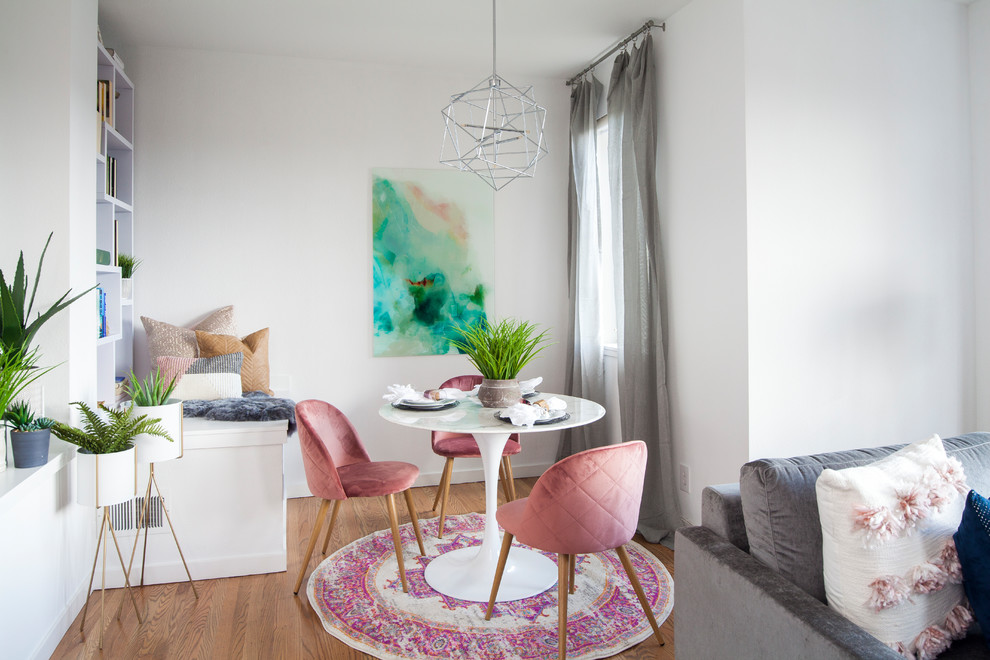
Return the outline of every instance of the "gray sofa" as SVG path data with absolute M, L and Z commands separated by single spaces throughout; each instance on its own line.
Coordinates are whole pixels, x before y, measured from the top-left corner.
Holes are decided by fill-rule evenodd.
M 826 606 L 822 563 L 822 541 L 814 482 L 825 467 L 839 469 L 870 463 L 901 447 L 897 446 L 846 451 L 784 459 L 762 459 L 745 464 L 740 471 L 740 483 L 706 487 L 703 494 L 702 526 L 678 529 L 675 539 L 676 605 L 674 616 L 677 660 L 760 659 L 812 658 L 816 660 L 863 658 L 897 660 L 903 657 L 869 634 Z M 969 485 L 982 494 L 990 493 L 990 433 L 973 433 L 943 440 L 947 453 L 961 460 Z M 975 624 L 967 638 L 955 642 L 939 659 L 990 658 L 982 633 Z

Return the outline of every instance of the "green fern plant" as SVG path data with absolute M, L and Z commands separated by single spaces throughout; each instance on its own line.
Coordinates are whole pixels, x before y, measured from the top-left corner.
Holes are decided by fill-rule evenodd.
M 467 355 L 470 361 L 486 379 L 505 380 L 515 379 L 523 368 L 540 354 L 549 344 L 548 329 L 537 335 L 537 324 L 510 319 L 505 319 L 493 326 L 486 318 L 471 326 L 458 326 L 453 330 L 460 335 L 460 339 L 450 338 L 450 343 Z
M 122 451 L 131 447 L 136 436 L 144 433 L 165 438 L 170 441 L 174 441 L 159 424 L 160 418 L 149 419 L 148 415 L 135 416 L 132 406 L 121 410 L 108 408 L 101 403 L 97 407 L 107 415 L 106 419 L 83 402 L 74 402 L 70 405 L 78 406 L 83 418 L 83 429 L 73 427 L 57 422 L 51 429 L 55 436 L 92 454 L 107 454 Z
M 176 386 L 175 377 L 168 382 L 158 368 L 146 377 L 143 381 L 138 379 L 132 370 L 124 388 L 125 392 L 135 404 L 144 407 L 165 405 L 168 401 Z

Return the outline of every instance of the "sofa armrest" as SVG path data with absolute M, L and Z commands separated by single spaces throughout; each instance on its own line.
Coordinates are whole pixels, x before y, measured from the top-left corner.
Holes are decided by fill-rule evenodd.
M 705 486 L 702 495 L 702 525 L 728 541 L 745 552 L 749 553 L 749 544 L 744 521 L 740 488 L 739 483 Z
M 902 660 L 901 656 L 868 633 L 710 530 L 703 527 L 689 527 L 677 530 L 675 540 L 676 591 L 675 612 L 675 641 L 678 660 L 709 660 L 715 658 L 757 659 L 778 658 L 812 658 L 822 660 L 862 658 L 880 660 Z

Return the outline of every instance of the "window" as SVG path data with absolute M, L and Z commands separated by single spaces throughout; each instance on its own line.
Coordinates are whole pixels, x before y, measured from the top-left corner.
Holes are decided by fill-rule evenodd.
M 608 158 L 608 128 L 607 115 L 597 121 L 597 131 L 596 154 L 599 194 L 600 218 L 600 253 L 601 257 L 599 290 L 600 310 L 600 335 L 604 346 L 613 350 L 617 349 L 617 328 L 615 298 L 615 268 L 613 263 L 611 209 Z

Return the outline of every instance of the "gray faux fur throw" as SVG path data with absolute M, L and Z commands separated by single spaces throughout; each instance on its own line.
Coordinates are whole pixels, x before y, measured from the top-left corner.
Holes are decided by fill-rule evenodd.
M 241 398 L 230 398 L 214 400 L 184 400 L 183 411 L 184 417 L 198 417 L 218 421 L 263 421 L 288 420 L 288 433 L 294 433 L 296 426 L 294 412 L 294 401 L 283 398 L 276 398 L 258 391 L 245 392 Z

